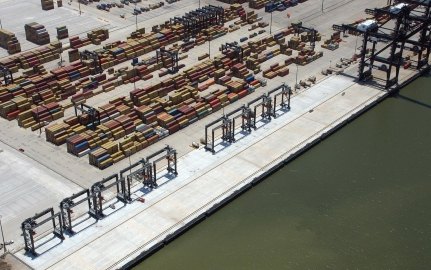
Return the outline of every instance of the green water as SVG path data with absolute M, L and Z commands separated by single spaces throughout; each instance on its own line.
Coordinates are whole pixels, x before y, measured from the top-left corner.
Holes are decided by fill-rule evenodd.
M 419 79 L 401 91 L 402 97 L 388 99 L 285 167 L 143 262 L 136 269 L 322 269 L 431 269 L 431 77 Z

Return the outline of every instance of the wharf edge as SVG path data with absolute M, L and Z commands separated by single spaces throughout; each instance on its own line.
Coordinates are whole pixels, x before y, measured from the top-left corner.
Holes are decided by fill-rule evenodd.
M 164 240 L 159 242 L 129 261 L 119 268 L 126 270 L 136 266 L 144 260 L 149 257 L 180 236 L 204 220 L 253 187 L 289 163 L 294 160 L 331 135 L 380 103 L 388 97 L 397 93 L 403 88 L 418 78 L 426 74 L 431 70 L 431 66 L 429 65 L 420 70 L 407 80 L 387 91 L 387 93 L 379 97 L 375 100 L 339 123 L 328 131 L 324 133 L 319 137 L 309 142 L 305 146 L 293 153 L 288 157 L 269 168 L 260 175 L 254 178 L 250 183 L 246 184 L 218 203 L 214 205 L 209 209 L 180 228 L 170 235 L 166 236 Z

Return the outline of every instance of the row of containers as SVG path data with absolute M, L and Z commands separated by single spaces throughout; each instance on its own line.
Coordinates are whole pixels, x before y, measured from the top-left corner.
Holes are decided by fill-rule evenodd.
M 0 86 L 0 103 L 7 102 L 15 97 L 24 95 L 28 98 L 31 98 L 34 94 L 50 88 L 54 91 L 57 97 L 64 99 L 68 97 L 62 95 L 63 91 L 62 87 L 67 79 L 67 83 L 89 75 L 90 73 L 89 69 L 79 62 L 77 62 L 67 67 L 56 69 L 48 73 L 44 70 L 42 66 L 38 66 L 38 73 L 24 77 L 15 78 L 14 83 L 6 86 Z M 37 58 L 31 61 L 39 61 Z
M 172 25 L 168 27 L 160 30 L 156 33 L 151 33 L 143 35 L 139 35 L 134 39 L 130 39 L 126 42 L 120 42 L 110 49 L 107 49 L 113 45 L 107 44 L 103 52 L 97 52 L 101 58 L 102 66 L 110 62 L 105 68 L 137 56 L 139 54 L 145 53 L 178 40 L 177 34 L 184 34 L 182 25 Z M 92 73 L 90 68 L 91 62 L 87 66 L 80 61 L 76 61 L 65 67 L 62 67 L 49 71 L 55 77 L 47 76 L 38 82 L 44 84 L 40 87 L 35 83 L 33 88 L 35 92 L 39 92 L 47 88 L 51 88 L 55 95 L 61 99 L 66 99 L 77 93 L 76 86 L 69 83 L 88 77 Z M 34 67 L 57 58 L 61 49 L 61 42 L 55 42 L 43 48 L 24 53 L 18 57 L 6 59 L 4 64 L 10 68 L 12 72 L 16 72 L 20 68 L 27 68 Z M 9 101 L 18 94 L 20 94 L 18 90 L 15 95 L 14 85 L 11 87 L 0 87 L 0 102 Z M 100 29 L 87 34 L 87 39 L 92 40 L 102 40 L 108 38 L 110 33 L 105 29 Z M 98 87 L 98 83 L 92 81 L 83 89 L 84 91 L 94 89 Z M 17 111 L 12 111 L 8 119 L 12 119 L 19 114 Z M 226 19 L 232 19 L 238 16 L 237 12 L 230 12 L 231 17 Z M 223 32 L 221 29 L 207 30 L 213 33 Z M 48 84 L 59 84 L 59 88 Z M 71 40 L 77 40 L 80 38 L 72 37 Z M 61 76 L 67 73 L 67 78 Z M 28 81 L 27 78 L 18 78 L 24 80 Z M 19 83 L 18 89 L 22 87 Z M 26 96 L 29 98 L 31 93 Z M 106 54 L 109 58 L 105 58 Z
M 85 62 L 75 61 L 69 65 L 51 70 L 49 76 L 40 76 L 42 79 L 34 78 L 18 78 L 24 82 L 0 89 L 0 102 L 10 101 L 14 96 L 22 94 L 20 90 L 26 90 L 26 96 L 29 97 L 35 92 L 39 92 L 44 90 L 48 87 L 52 89 L 55 95 L 61 99 L 65 99 L 76 94 L 77 92 L 77 87 L 68 83 L 87 78 L 91 74 L 90 65 L 85 65 Z M 132 49 L 127 43 L 121 43 L 116 47 L 112 48 L 110 51 L 116 60 L 118 55 L 135 56 L 135 54 L 126 54 L 126 51 Z M 164 42 L 168 40 L 172 40 L 174 32 L 168 29 L 164 29 L 157 33 L 151 33 L 150 36 L 155 37 L 158 42 Z M 29 57 L 28 62 L 28 66 L 35 66 L 44 62 L 40 59 L 39 54 L 25 53 L 21 57 Z M 97 79 L 89 82 L 83 86 L 83 92 L 97 88 L 101 80 Z M 13 119 L 13 116 L 17 116 L 21 112 L 15 111 L 7 113 L 10 113 L 8 119 Z M 57 83 L 61 81 L 59 87 L 53 87 L 52 85 Z M 43 48 L 40 50 L 51 50 L 47 48 Z M 49 56 L 50 60 L 53 57 Z M 26 89 L 23 88 L 26 84 Z M 70 38 L 74 40 L 77 38 Z M 125 47 L 120 47 L 124 45 Z M 103 63 L 103 58 L 101 60 Z M 103 81 L 106 77 L 102 79 Z
M 170 133 L 176 132 L 182 125 L 185 126 L 186 119 L 181 119 L 181 121 L 179 122 L 172 121 L 172 117 L 181 117 L 174 111 L 168 111 L 169 116 L 162 114 L 157 114 L 156 118 L 158 119 L 159 125 L 161 125 L 161 128 L 165 128 Z M 233 101 L 237 99 L 245 96 L 253 88 L 242 87 L 240 82 L 232 80 L 225 83 L 228 88 L 228 91 L 234 91 L 225 93 L 229 101 Z M 195 109 L 197 116 L 201 117 L 205 115 L 209 112 L 216 110 L 221 107 L 222 100 L 219 101 L 215 99 L 213 100 L 208 100 L 206 106 L 200 106 L 202 103 L 195 100 L 196 104 Z M 122 151 L 126 155 L 132 153 L 138 149 L 143 147 L 147 142 L 142 140 L 135 136 L 132 136 L 134 141 L 132 145 L 126 145 Z M 203 68 L 199 68 L 194 72 L 189 72 L 185 71 L 189 80 L 194 81 L 199 80 L 207 75 L 201 73 L 206 69 L 210 70 L 210 73 L 215 70 L 211 67 L 205 67 Z M 122 127 L 114 131 L 112 137 L 118 140 L 122 135 L 124 131 L 124 135 L 128 135 L 126 130 Z M 76 151 L 70 149 L 70 152 L 81 153 L 84 151 L 87 151 L 87 144 L 82 142 L 72 143 L 72 145 L 81 143 Z M 105 140 L 103 139 L 110 136 L 107 135 L 103 135 L 98 138 L 90 137 L 93 140 Z M 246 81 L 248 80 L 252 81 L 253 78 L 248 76 L 251 74 L 242 74 L 246 77 Z M 88 142 L 88 149 L 92 150 L 91 143 L 92 142 Z M 139 122 L 137 123 L 134 122 L 135 126 L 139 126 Z M 150 128 L 156 128 L 156 126 L 150 126 Z M 113 151 L 115 153 L 121 151 Z M 110 164 L 107 162 L 103 164 Z M 115 155 L 114 158 L 118 158 Z M 67 138 L 68 136 L 62 137 Z M 121 158 L 121 155 L 118 157 Z M 187 119 L 189 121 L 191 119 Z M 102 165 L 99 166 L 103 167 Z
M 158 26 L 152 27 L 153 29 L 157 29 L 158 33 L 162 33 L 164 36 L 159 36 L 155 39 L 159 38 L 161 42 L 158 42 L 157 47 L 148 45 L 154 45 L 156 44 L 141 43 L 142 47 L 142 51 L 139 55 L 152 51 L 158 48 L 175 42 L 184 37 L 184 27 L 180 24 L 172 24 L 170 25 L 163 25 L 163 30 Z M 102 41 L 110 37 L 107 29 L 99 29 L 91 32 L 84 39 L 77 36 L 71 37 L 70 43 L 72 44 L 72 47 L 80 47 L 94 43 L 99 40 Z M 16 56 L 11 56 L 0 61 L 0 64 L 7 67 L 15 73 L 21 68 L 25 69 L 33 67 L 32 65 L 22 65 L 20 62 L 21 55 Z M 240 16 L 241 6 L 238 8 L 234 5 L 225 8 L 225 22 L 232 20 Z M 136 36 L 132 35 L 138 32 L 133 32 L 131 36 L 127 38 L 127 42 L 121 42 L 124 44 L 138 42 L 143 38 L 145 39 L 157 33 L 152 32 L 143 37 L 139 35 Z M 58 43 L 61 50 L 61 43 L 57 41 L 53 41 L 49 46 L 52 46 L 58 49 Z M 39 25 L 36 23 L 30 23 L 27 28 L 36 27 L 44 27 Z M 55 58 L 47 60 L 45 63 L 59 58 L 59 52 L 57 52 Z M 37 48 L 27 53 L 35 53 L 40 49 Z M 109 43 L 103 48 L 108 50 L 110 45 Z M 145 29 L 138 29 L 143 31 L 140 33 L 145 33 Z M 130 59 L 137 57 L 135 56 L 130 56 Z M 163 42 L 169 40 L 169 42 Z M 145 50 L 144 46 L 147 46 Z
M 81 135 L 68 140 L 68 148 L 70 152 L 78 156 L 89 154 L 90 163 L 100 168 L 105 168 L 167 135 L 175 132 L 211 112 L 219 109 L 223 106 L 242 98 L 259 87 L 259 83 L 243 64 L 236 64 L 225 56 L 215 61 L 205 61 L 199 65 L 185 70 L 183 75 L 174 76 L 174 82 L 168 83 L 162 87 L 155 87 L 144 89 L 138 89 L 131 92 L 131 97 L 129 101 L 122 100 L 123 104 L 116 104 L 116 108 L 123 106 L 133 111 L 125 113 L 134 122 L 134 130 L 115 117 L 124 114 L 115 111 L 113 115 L 109 115 L 109 120 L 102 120 L 102 124 L 96 128 L 97 136 L 89 134 L 88 127 L 82 126 L 77 128 L 82 131 L 70 129 L 74 124 L 60 127 L 61 132 L 53 132 L 53 138 L 48 140 L 58 144 L 70 137 L 70 135 L 76 133 Z M 149 106 L 144 104 L 155 100 L 154 92 L 160 98 L 179 86 L 189 90 L 188 94 L 186 90 L 182 95 L 186 99 L 183 105 L 170 110 L 160 101 Z M 196 94 L 190 98 L 190 93 L 198 89 L 202 91 L 215 82 L 227 87 L 228 90 L 200 98 L 196 98 Z M 185 84 L 184 75 L 190 81 L 201 81 L 206 78 L 205 82 L 195 88 Z M 178 97 L 178 93 L 171 94 L 169 98 L 173 100 Z M 234 75 L 244 80 L 236 80 L 226 74 Z M 121 140 L 114 145 L 111 141 Z M 47 138 L 50 133 L 47 128 Z M 209 78 L 210 74 L 216 78 Z M 114 120 L 117 124 L 109 122 Z M 106 112 L 107 108 L 102 108 Z
M 19 95 L 25 89 L 27 96 L 28 96 L 34 92 L 49 87 L 51 87 L 56 96 L 63 99 L 76 94 L 76 87 L 68 82 L 77 80 L 81 80 L 81 77 L 84 77 L 82 87 L 83 91 L 78 95 L 84 96 L 86 91 L 94 89 L 98 87 L 100 83 L 106 80 L 106 74 L 101 74 L 90 80 L 86 77 L 91 71 L 79 61 L 77 61 L 68 66 L 55 69 L 50 72 L 52 73 L 41 76 L 37 76 L 34 78 L 26 79 L 20 84 L 8 88 L 9 92 L 2 95 L 12 99 L 14 90 Z M 12 104 L 8 104 L 8 108 L 12 109 L 15 108 L 16 110 L 7 112 L 2 114 L 9 119 L 13 119 L 13 117 L 19 116 L 22 108 L 18 108 Z M 264 61 L 271 58 L 280 52 L 278 48 L 275 52 L 270 51 L 264 54 L 266 55 L 260 60 L 258 62 Z M 275 34 L 275 37 L 280 38 L 287 34 L 284 32 Z M 54 77 L 62 83 L 57 86 L 55 82 L 51 81 Z M 267 42 L 261 42 L 260 48 L 264 49 L 264 47 Z M 196 80 L 196 76 L 201 76 L 198 72 L 195 77 L 191 76 L 190 80 Z M 235 74 L 235 76 L 243 77 L 248 71 L 244 71 L 245 73 L 241 75 Z M 148 73 L 147 70 L 142 74 L 139 69 L 139 76 Z M 259 54 L 258 59 L 262 58 Z M 35 121 L 32 121 L 34 127 Z M 20 125 L 24 127 L 29 125 Z M 245 70 L 245 66 L 241 68 Z M 140 66 L 141 69 L 144 66 Z M 286 74 L 288 71 L 286 68 Z M 112 86 L 113 89 L 116 86 Z
M 203 97 L 197 98 L 197 91 L 190 87 L 181 94 L 185 97 L 190 97 L 175 108 L 167 109 L 158 104 L 134 106 L 131 99 L 119 99 L 99 108 L 101 115 L 101 124 L 91 131 L 91 121 L 87 121 L 86 125 L 82 125 L 82 117 L 73 117 L 64 121 L 64 123 L 56 124 L 46 128 L 47 140 L 59 145 L 66 142 L 68 152 L 80 157 L 89 154 L 89 163 L 101 169 L 105 168 L 171 134 L 172 134 L 214 111 L 245 96 L 255 89 L 244 82 L 232 80 L 225 83 L 228 87 L 225 91 L 219 90 Z M 246 80 L 250 82 L 256 81 L 253 76 L 247 76 Z M 229 82 L 235 82 L 238 86 L 230 86 Z

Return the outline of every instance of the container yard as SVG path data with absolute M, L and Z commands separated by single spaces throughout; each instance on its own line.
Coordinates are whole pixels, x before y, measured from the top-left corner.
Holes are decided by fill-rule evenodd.
M 430 1 L 313 0 L 303 1 L 201 1 L 191 0 L 169 1 L 31 1 L 5 1 L 0 12 L 2 27 L 0 31 L 0 165 L 0 216 L 6 233 L 9 261 L 19 269 L 127 269 L 150 255 L 265 177 L 429 69 L 431 9 Z

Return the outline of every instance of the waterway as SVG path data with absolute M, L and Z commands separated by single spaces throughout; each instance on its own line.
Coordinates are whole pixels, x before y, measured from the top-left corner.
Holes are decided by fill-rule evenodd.
M 333 269 L 430 269 L 431 257 L 431 75 L 417 80 L 402 90 L 398 96 L 389 98 L 265 180 L 137 266 L 135 270 L 146 269 Z

